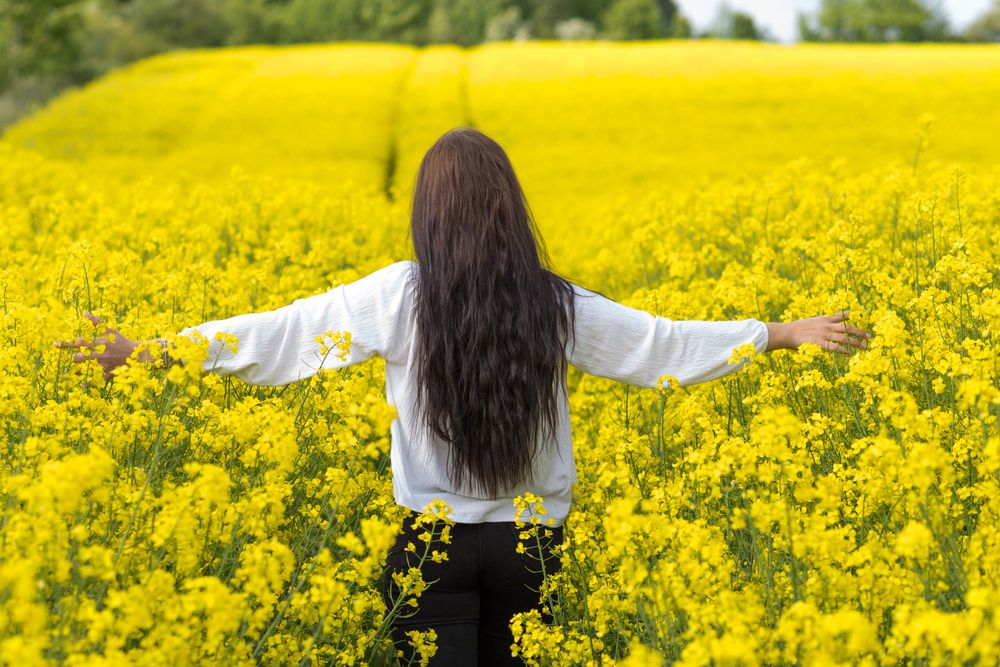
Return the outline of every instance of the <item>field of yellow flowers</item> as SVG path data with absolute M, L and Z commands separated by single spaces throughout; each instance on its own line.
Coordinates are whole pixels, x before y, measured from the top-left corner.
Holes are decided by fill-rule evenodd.
M 165 337 L 198 322 L 285 305 L 413 255 L 407 239 L 408 201 L 419 159 L 439 134 L 456 124 L 477 126 L 508 149 L 559 272 L 627 304 L 676 319 L 792 319 L 850 308 L 853 323 L 874 333 L 868 349 L 837 356 L 810 345 L 757 356 L 745 368 L 718 381 L 674 391 L 639 389 L 570 371 L 571 412 L 579 477 L 559 572 L 542 589 L 556 623 L 528 613 L 514 618 L 515 651 L 531 665 L 995 665 L 1000 645 L 1000 87 L 1000 50 L 965 46 L 804 47 L 701 43 L 492 44 L 467 50 L 363 44 L 180 52 L 137 63 L 55 101 L 7 131 L 0 143 L 0 430 L 0 665 L 393 664 L 386 613 L 375 583 L 403 516 L 392 500 L 384 363 L 377 359 L 281 387 L 256 386 L 184 366 L 129 365 L 106 384 L 96 363 L 76 364 L 51 341 L 95 333 L 83 311 L 93 311 L 130 338 Z M 205 349 L 191 342 L 181 352 L 194 361 Z M 416 638 L 426 656 L 434 641 Z

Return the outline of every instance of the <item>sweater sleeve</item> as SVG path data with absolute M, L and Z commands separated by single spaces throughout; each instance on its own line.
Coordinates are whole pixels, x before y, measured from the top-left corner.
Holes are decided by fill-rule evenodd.
M 244 314 L 187 327 L 177 334 L 189 337 L 196 331 L 209 340 L 209 351 L 203 365 L 205 370 L 220 374 L 231 374 L 251 384 L 277 386 L 315 375 L 321 369 L 339 368 L 366 360 L 376 354 L 390 360 L 397 360 L 405 345 L 400 327 L 399 316 L 412 261 L 401 261 L 385 267 L 351 283 L 337 286 L 323 293 L 298 299 L 288 305 L 269 311 Z M 335 350 L 323 357 L 317 337 L 330 330 L 351 332 L 351 348 L 345 360 L 338 358 Z M 236 354 L 214 338 L 219 331 L 236 335 L 238 343 Z
M 620 304 L 592 291 L 573 285 L 578 294 L 575 300 L 576 316 L 574 339 L 569 346 L 568 362 L 586 373 L 648 388 L 656 387 L 658 378 L 667 375 L 677 378 L 681 387 L 720 378 L 743 367 L 746 357 L 733 364 L 728 363 L 733 347 L 752 342 L 758 352 L 766 352 L 769 332 L 765 323 L 757 319 L 726 321 L 671 320 Z

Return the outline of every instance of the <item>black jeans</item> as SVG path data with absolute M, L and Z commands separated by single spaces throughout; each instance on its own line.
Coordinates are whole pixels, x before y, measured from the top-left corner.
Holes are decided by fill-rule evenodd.
M 446 552 L 449 560 L 439 563 L 426 559 L 421 570 L 425 582 L 431 582 L 417 600 L 419 608 L 403 605 L 404 614 L 416 613 L 410 617 L 396 619 L 392 631 L 396 649 L 404 652 L 400 664 L 420 664 L 405 632 L 433 628 L 437 634 L 437 651 L 428 664 L 437 667 L 488 665 L 524 665 L 520 658 L 510 656 L 513 637 L 508 625 L 513 614 L 538 608 L 545 622 L 550 624 L 553 620 L 540 603 L 538 590 L 543 580 L 538 548 L 533 538 L 524 541 L 529 553 L 516 553 L 519 531 L 513 522 L 457 523 L 451 527 L 451 544 L 445 545 L 437 540 L 442 523 L 438 522 L 431 548 Z M 400 595 L 391 573 L 417 566 L 426 544 L 416 536 L 429 529 L 425 525 L 413 530 L 412 523 L 417 514 L 411 511 L 394 546 L 390 548 L 381 583 L 382 596 L 388 610 Z M 551 529 L 552 535 L 546 539 L 540 527 L 538 534 L 542 544 L 546 577 L 559 569 L 559 556 L 551 551 L 564 539 L 562 526 Z M 405 547 L 409 541 L 417 545 L 417 553 L 408 552 Z

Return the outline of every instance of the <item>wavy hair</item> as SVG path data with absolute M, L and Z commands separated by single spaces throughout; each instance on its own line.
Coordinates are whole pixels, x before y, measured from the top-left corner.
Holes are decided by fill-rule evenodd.
M 443 134 L 423 156 L 414 187 L 410 232 L 419 267 L 415 287 L 417 407 L 425 426 L 448 445 L 448 473 L 453 484 L 494 500 L 516 484 L 531 484 L 534 460 L 543 447 L 553 442 L 558 417 L 560 377 L 566 376 L 565 344 L 572 333 L 575 317 L 573 284 L 551 271 L 548 253 L 508 156 L 497 142 L 474 128 L 456 127 Z

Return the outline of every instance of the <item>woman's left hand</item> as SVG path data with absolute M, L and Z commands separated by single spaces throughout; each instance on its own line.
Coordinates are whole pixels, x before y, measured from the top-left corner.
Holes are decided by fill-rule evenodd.
M 104 381 L 113 380 L 113 371 L 120 366 L 124 365 L 133 352 L 138 343 L 125 337 L 115 329 L 105 326 L 101 335 L 91 340 L 80 337 L 70 341 L 56 340 L 54 346 L 61 349 L 88 348 L 87 351 L 77 353 L 73 355 L 73 362 L 83 362 L 90 359 L 96 360 L 102 367 Z M 96 326 L 102 325 L 103 319 L 89 312 L 85 312 L 85 316 Z M 104 345 L 104 351 L 94 352 L 94 347 Z

